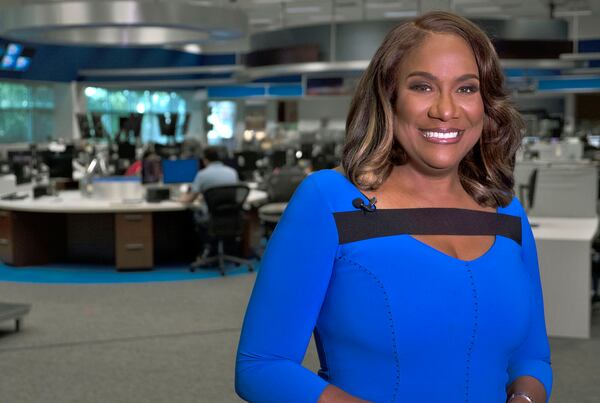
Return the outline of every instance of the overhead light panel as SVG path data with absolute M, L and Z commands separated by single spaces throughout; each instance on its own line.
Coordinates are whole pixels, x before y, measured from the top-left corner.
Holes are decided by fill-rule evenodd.
M 313 13 L 317 13 L 321 11 L 321 7 L 319 6 L 299 6 L 297 7 L 287 7 L 286 9 L 286 13 L 291 14 L 302 14 Z
M 236 40 L 247 35 L 248 23 L 246 14 L 238 9 L 172 2 L 160 2 L 108 0 L 104 1 L 57 1 L 0 8 L 0 33 L 2 37 L 31 42 L 71 45 L 110 46 L 152 46 L 179 45 L 187 43 L 208 43 L 212 41 Z
M 402 11 L 387 11 L 383 14 L 385 18 L 397 18 L 416 17 L 419 13 L 415 10 L 404 10 Z
M 483 14 L 484 13 L 499 13 L 502 11 L 501 7 L 495 5 L 491 5 L 489 6 L 478 6 L 464 7 L 463 10 L 466 13 L 478 14 L 479 13 Z

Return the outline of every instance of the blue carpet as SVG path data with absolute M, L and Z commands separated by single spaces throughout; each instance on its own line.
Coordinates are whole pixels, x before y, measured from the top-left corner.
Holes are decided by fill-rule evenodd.
M 199 269 L 195 272 L 190 272 L 187 265 L 169 266 L 159 266 L 150 271 L 117 272 L 114 266 L 65 264 L 25 267 L 13 267 L 0 263 L 0 281 L 9 282 L 40 283 L 70 284 L 127 283 L 179 281 L 197 280 L 209 278 L 222 277 L 216 269 L 206 270 Z M 226 268 L 226 276 L 249 273 L 246 266 L 237 267 L 233 265 Z M 259 269 L 255 263 L 255 270 Z

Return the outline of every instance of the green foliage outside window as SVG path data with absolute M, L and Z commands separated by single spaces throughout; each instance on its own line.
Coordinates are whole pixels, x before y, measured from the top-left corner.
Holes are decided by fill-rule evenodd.
M 45 142 L 52 137 L 54 129 L 54 92 L 52 86 L 41 84 L 25 84 L 5 82 L 0 82 L 0 143 L 31 142 Z

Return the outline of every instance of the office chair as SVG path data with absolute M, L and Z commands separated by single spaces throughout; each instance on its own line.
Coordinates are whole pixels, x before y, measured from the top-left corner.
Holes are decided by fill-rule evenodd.
M 249 189 L 247 185 L 243 184 L 232 185 L 213 187 L 206 190 L 203 194 L 209 213 L 208 230 L 209 239 L 217 241 L 217 255 L 208 257 L 200 257 L 190 265 L 190 271 L 194 271 L 198 268 L 212 265 L 218 262 L 218 269 L 223 277 L 225 274 L 225 261 L 247 265 L 250 272 L 253 271 L 252 261 L 235 256 L 224 254 L 224 242 L 228 240 L 237 240 L 241 238 L 244 228 L 244 216 L 243 205 L 245 200 L 249 193 Z
M 267 178 L 266 189 L 268 196 L 268 202 L 258 209 L 258 216 L 265 230 L 265 237 L 269 238 L 287 205 L 293 194 L 298 186 L 307 175 L 299 168 L 295 168 L 283 167 L 281 171 Z
M 531 173 L 528 179 L 528 183 L 525 185 L 523 184 L 519 185 L 519 199 L 523 205 L 524 209 L 528 212 L 530 211 L 534 204 L 535 191 L 536 187 L 538 169 L 534 169 Z M 527 194 L 524 193 L 527 192 Z

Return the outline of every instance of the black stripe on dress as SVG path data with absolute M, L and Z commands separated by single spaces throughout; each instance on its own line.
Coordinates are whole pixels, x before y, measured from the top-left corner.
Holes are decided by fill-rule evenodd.
M 411 235 L 498 235 L 512 239 L 521 246 L 521 217 L 498 213 L 454 208 L 408 208 L 406 209 L 378 209 L 370 212 L 361 210 L 345 212 L 335 212 L 334 216 L 339 236 L 339 243 L 343 244 L 373 238 L 404 234 Z

